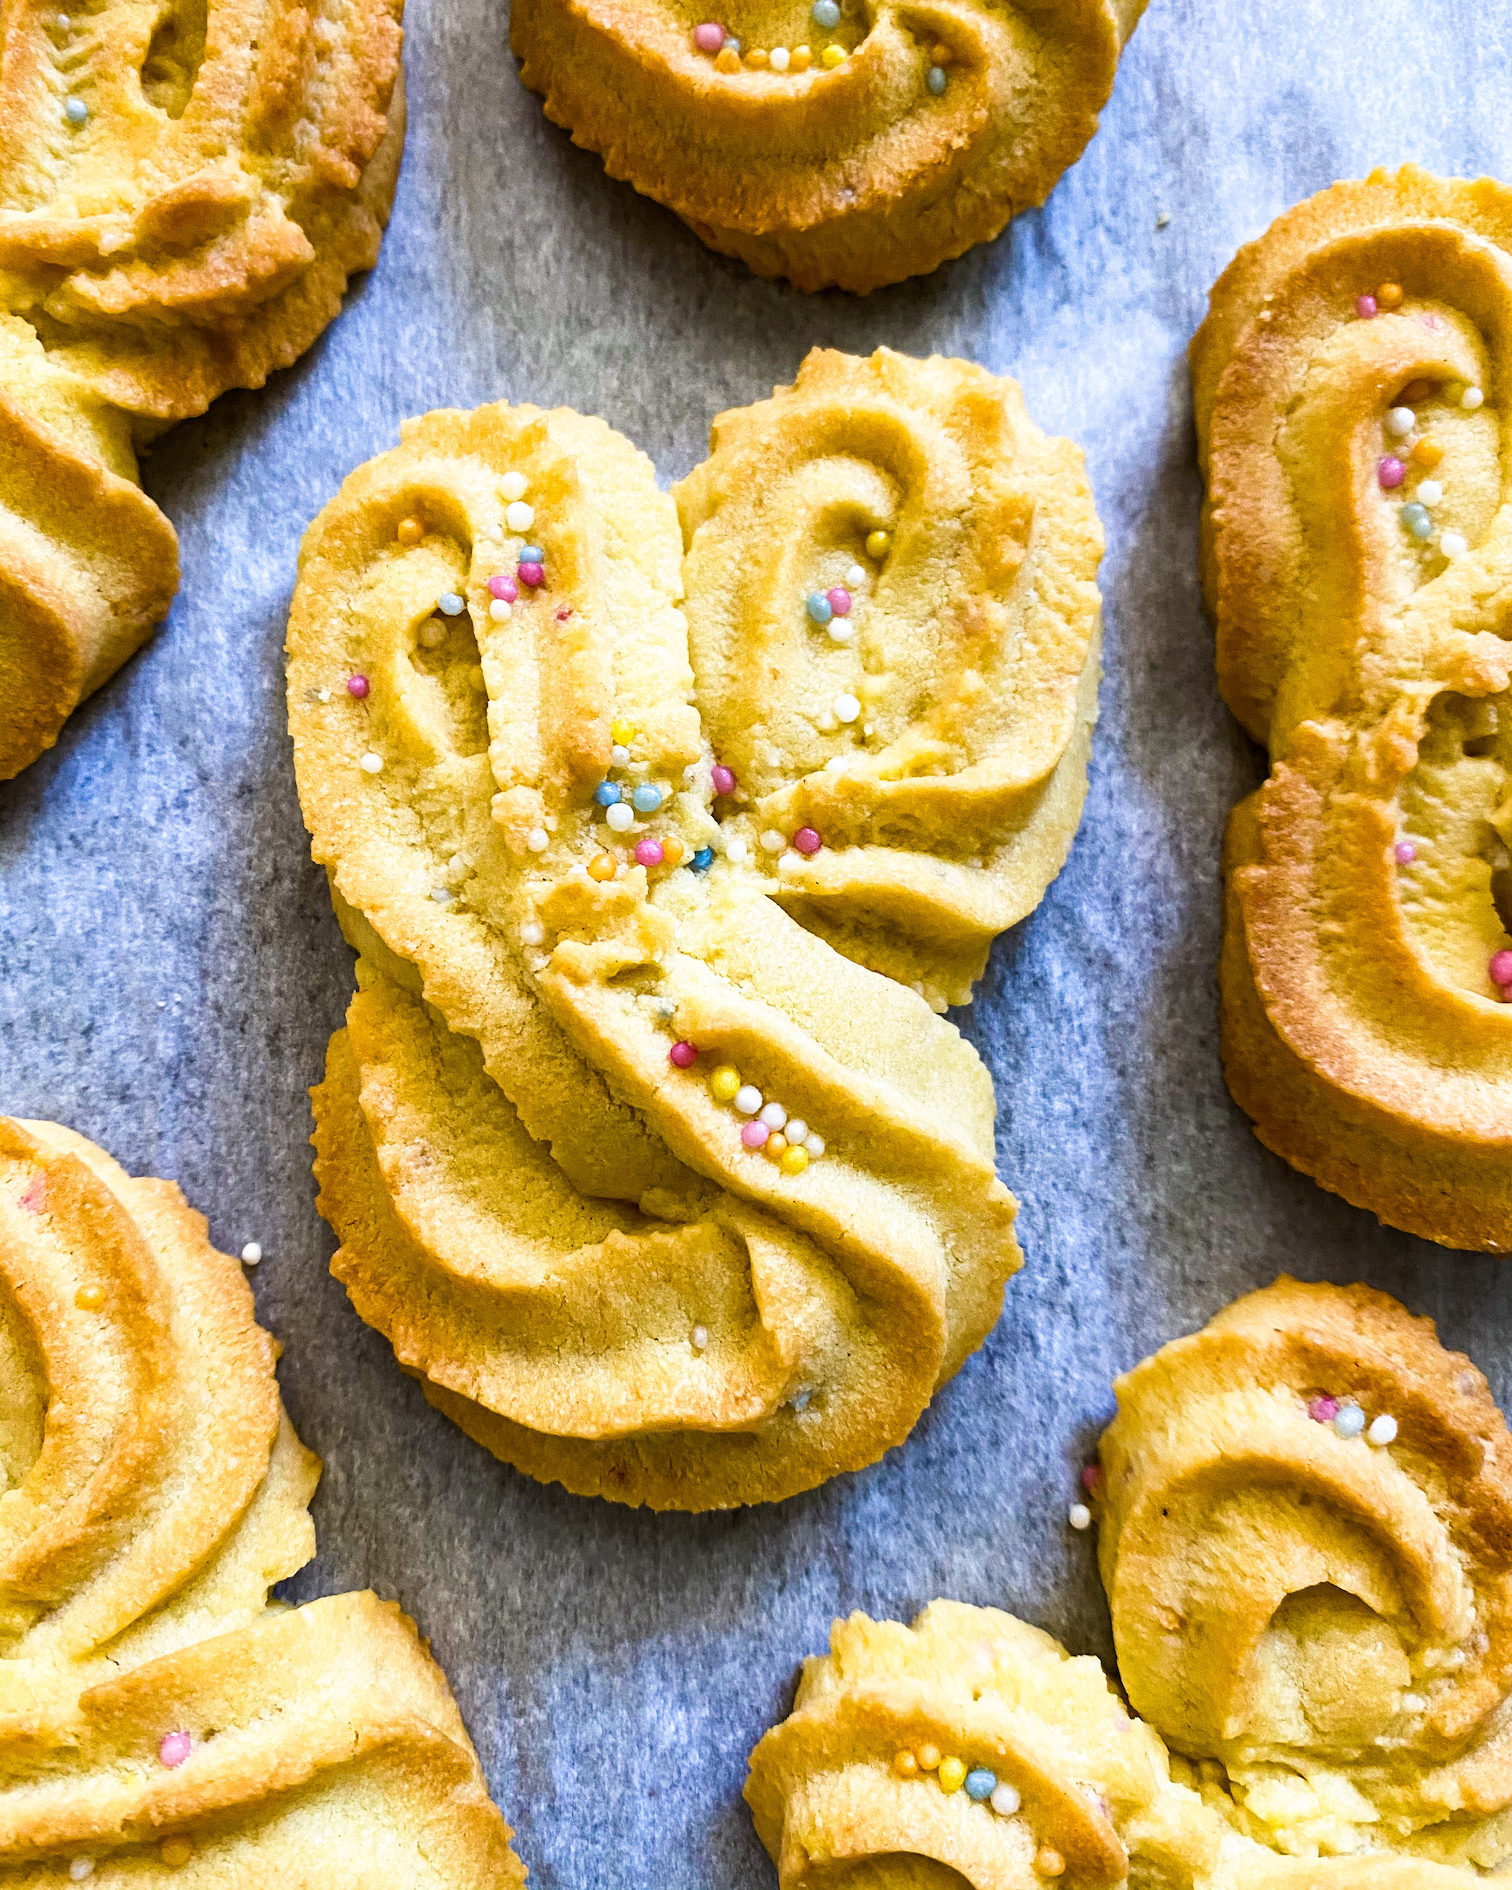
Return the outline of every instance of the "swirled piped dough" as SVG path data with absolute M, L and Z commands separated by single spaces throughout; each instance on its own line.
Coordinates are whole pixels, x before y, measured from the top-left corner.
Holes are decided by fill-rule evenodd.
M 698 30 L 715 24 L 709 16 L 654 0 L 614 8 L 598 0 L 519 0 L 512 13 L 512 41 L 524 83 L 542 94 L 546 115 L 603 158 L 609 173 L 672 208 L 708 245 L 808 291 L 835 286 L 861 292 L 931 270 L 999 232 L 1013 215 L 1040 203 L 1091 138 L 1145 0 L 1065 0 L 1051 8 L 1016 3 L 994 9 L 963 0 L 837 6 L 835 25 L 822 30 L 804 0 L 743 0 L 719 21 L 744 56 L 700 47 Z
M 397 1609 L 365 1592 L 289 1608 L 269 1604 L 269 1590 L 315 1552 L 307 1506 L 319 1469 L 283 1416 L 273 1372 L 276 1345 L 258 1325 L 238 1264 L 209 1245 L 204 1222 L 169 1182 L 131 1178 L 98 1148 L 57 1125 L 0 1119 L 0 1879 L 44 1887 L 82 1880 L 122 1886 L 192 1863 L 191 1881 L 230 1890 L 307 1878 L 464 1890 L 524 1881 L 446 1683 Z
M 1283 217 L 1224 273 L 1191 357 L 1204 472 L 1204 582 L 1217 627 L 1219 678 L 1230 707 L 1271 753 L 1271 779 L 1232 814 L 1225 852 L 1226 918 L 1221 980 L 1224 1060 L 1230 1086 L 1268 1147 L 1382 1220 L 1451 1246 L 1512 1249 L 1512 960 L 1512 638 L 1512 524 L 1503 418 L 1512 323 L 1512 193 L 1496 182 L 1445 182 L 1413 168 L 1330 189 Z
M 882 354 L 866 363 L 820 352 L 773 401 L 718 422 L 712 459 L 668 499 L 644 457 L 597 419 L 499 406 L 410 422 L 399 449 L 356 471 L 309 533 L 290 626 L 289 705 L 302 803 L 344 927 L 362 955 L 358 992 L 314 1098 L 321 1205 L 342 1240 L 334 1267 L 434 1400 L 502 1458 L 576 1490 L 683 1509 L 777 1498 L 868 1462 L 906 1436 L 929 1398 L 991 1328 L 1017 1255 L 1011 1198 L 994 1174 L 992 1085 L 974 1051 L 933 1008 L 968 992 L 993 933 L 1036 901 L 1067 848 L 1079 810 L 1096 677 L 1100 535 L 1076 454 L 1034 430 L 1013 387 L 964 364 Z M 857 715 L 837 719 L 825 705 L 854 690 Z M 838 638 L 810 605 L 834 596 Z
M 55 741 L 66 716 L 140 646 L 167 611 L 178 582 L 176 534 L 139 485 L 135 452 L 174 421 L 199 413 L 227 387 L 256 387 L 306 349 L 336 313 L 349 275 L 374 263 L 397 175 L 403 121 L 398 0 L 364 0 L 329 11 L 303 0 L 172 0 L 155 8 L 111 0 L 74 15 L 18 6 L 8 15 L 0 69 L 0 779 L 11 777 Z

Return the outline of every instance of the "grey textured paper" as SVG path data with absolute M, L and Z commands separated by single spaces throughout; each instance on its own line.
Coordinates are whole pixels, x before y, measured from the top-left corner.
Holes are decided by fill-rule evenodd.
M 321 1554 L 292 1588 L 301 1597 L 370 1583 L 412 1611 L 449 1674 L 537 1887 L 742 1890 L 775 1882 L 739 1797 L 748 1747 L 787 1706 L 799 1657 L 822 1647 L 832 1615 L 855 1608 L 905 1617 L 939 1594 L 1008 1606 L 1085 1649 L 1108 1645 L 1091 1541 L 1064 1526 L 1074 1482 L 1110 1403 L 1110 1375 L 1280 1270 L 1377 1283 L 1427 1312 L 1512 1394 L 1512 1272 L 1386 1231 L 1268 1156 L 1225 1096 L 1215 1049 L 1218 844 L 1225 810 L 1256 781 L 1257 758 L 1219 703 L 1195 571 L 1199 497 L 1183 351 L 1220 267 L 1282 209 L 1338 178 L 1411 158 L 1450 173 L 1512 175 L 1512 35 L 1502 0 L 1154 0 L 1127 53 L 1101 133 L 1043 210 L 936 275 L 869 298 L 802 297 L 719 259 L 545 122 L 508 58 L 504 7 L 481 0 L 412 0 L 407 54 L 412 130 L 383 259 L 318 347 L 261 393 L 229 396 L 159 446 L 144 477 L 182 534 L 184 587 L 158 640 L 70 723 L 54 753 L 0 793 L 0 1108 L 72 1123 L 137 1171 L 176 1177 L 230 1249 L 259 1239 L 258 1306 L 287 1349 L 280 1373 L 294 1421 L 327 1463 L 316 1505 Z M 694 1519 L 636 1513 L 538 1486 L 498 1465 L 431 1410 L 325 1272 L 332 1241 L 312 1208 L 305 1094 L 349 995 L 352 971 L 299 817 L 282 709 L 281 644 L 300 531 L 350 468 L 394 441 L 403 416 L 505 396 L 599 412 L 645 447 L 669 480 L 701 459 L 712 414 L 765 395 L 814 343 L 965 355 L 1021 379 L 1037 420 L 1084 443 L 1106 532 L 1107 671 L 1086 816 L 1069 863 L 1038 912 L 999 944 L 974 1010 L 961 1018 L 998 1082 L 1000 1171 L 1019 1197 L 1026 1266 L 988 1343 L 885 1462 L 783 1506 Z

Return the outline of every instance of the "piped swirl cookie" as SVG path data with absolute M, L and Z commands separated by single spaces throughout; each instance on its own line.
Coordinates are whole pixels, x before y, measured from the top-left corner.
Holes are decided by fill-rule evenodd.
M 135 452 L 174 421 L 199 413 L 225 388 L 261 386 L 271 371 L 294 362 L 336 314 L 349 275 L 374 264 L 393 192 L 402 138 L 399 0 L 361 0 L 327 11 L 303 0 L 174 0 L 152 8 L 117 0 L 71 15 L 25 0 L 7 10 L 0 45 L 0 779 L 11 777 L 54 742 L 66 716 L 129 657 L 166 613 L 178 582 L 176 535 L 139 486 Z
M 1053 7 L 931 0 L 928 5 L 860 4 L 860 0 L 743 0 L 716 20 L 660 0 L 615 7 L 604 0 L 516 0 L 510 33 L 524 83 L 543 95 L 545 114 L 602 157 L 609 172 L 674 210 L 704 242 L 766 276 L 785 276 L 803 291 L 834 287 L 863 292 L 926 272 L 999 233 L 1013 215 L 1039 204 L 1088 143 L 1110 94 L 1120 54 L 1144 9 L 1145 0 L 1065 0 Z
M 1271 756 L 1270 780 L 1232 815 L 1225 852 L 1227 899 L 1221 983 L 1225 1072 L 1262 1140 L 1291 1163 L 1387 1222 L 1451 1246 L 1512 1250 L 1512 524 L 1503 415 L 1512 324 L 1512 193 L 1496 182 L 1444 182 L 1412 168 L 1333 188 L 1285 216 L 1224 273 L 1191 356 L 1205 477 L 1204 574 L 1225 700 Z
M 996 1611 L 936 1601 L 909 1627 L 857 1617 L 834 1626 L 830 1656 L 806 1662 L 792 1714 L 755 1747 L 746 1794 L 784 1890 L 819 1884 L 910 1890 L 963 1881 L 976 1890 L 1038 1890 L 1047 1883 L 1183 1886 L 1183 1890 L 1446 1890 L 1496 1870 L 1512 1852 L 1508 1605 L 1512 1597 L 1512 1441 L 1478 1371 L 1384 1294 L 1282 1281 L 1231 1306 L 1201 1333 L 1171 1344 L 1123 1378 L 1092 1486 L 1119 1667 L 1135 1719 L 1091 1658 L 1074 1659 L 1046 1635 Z
M 125 1886 L 168 1867 L 216 1889 L 314 1879 L 464 1890 L 524 1881 L 445 1682 L 398 1611 L 361 1592 L 288 1609 L 268 1606 L 271 1584 L 295 1572 L 315 1550 L 307 1506 L 319 1469 L 283 1416 L 273 1372 L 275 1344 L 258 1326 L 237 1263 L 208 1245 L 204 1223 L 170 1183 L 130 1177 L 96 1147 L 57 1125 L 0 1119 L 0 1879 L 42 1887 L 83 1880 Z
M 1014 1203 L 994 1174 L 992 1084 L 974 1051 L 932 1008 L 968 994 L 994 931 L 1034 904 L 1067 848 L 1080 809 L 1096 678 L 1098 527 L 1076 453 L 1032 428 L 1015 387 L 958 362 L 912 362 L 884 351 L 868 362 L 815 353 L 792 389 L 716 424 L 713 457 L 669 499 L 642 454 L 596 419 L 501 405 L 410 422 L 399 448 L 356 471 L 308 534 L 289 630 L 289 706 L 301 803 L 359 965 L 359 989 L 314 1097 L 320 1205 L 341 1239 L 333 1268 L 435 1402 L 506 1462 L 584 1493 L 683 1509 L 775 1499 L 871 1461 L 907 1435 L 931 1395 L 987 1334 L 1015 1266 Z

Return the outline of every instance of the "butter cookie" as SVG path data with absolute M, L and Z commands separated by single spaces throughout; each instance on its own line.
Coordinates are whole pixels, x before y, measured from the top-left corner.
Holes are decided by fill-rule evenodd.
M 836 287 L 863 293 L 929 271 L 998 234 L 1013 215 L 1039 204 L 1088 144 L 1112 89 L 1117 63 L 1147 0 L 1065 0 L 1051 8 L 1021 3 L 995 8 L 960 0 L 923 9 L 843 0 L 747 5 L 717 21 L 651 0 L 629 7 L 602 0 L 515 0 L 510 33 L 524 84 L 543 95 L 545 115 L 603 158 L 609 174 L 673 209 L 704 242 L 766 276 L 786 276 L 802 291 Z
M 0 1877 L 39 1886 L 89 1880 L 123 1887 L 167 1865 L 216 1890 L 336 1878 L 446 1890 L 524 1881 L 445 1682 L 402 1615 L 367 1592 L 286 1608 L 268 1606 L 269 1588 L 308 1561 L 316 1546 L 307 1507 L 319 1469 L 284 1417 L 273 1374 L 276 1346 L 259 1326 L 238 1264 L 209 1245 L 204 1223 L 169 1182 L 131 1178 L 98 1148 L 57 1125 L 0 1119 L 0 1866 Z
M 394 190 L 402 139 L 399 0 L 361 0 L 326 14 L 308 0 L 178 0 L 155 9 L 109 0 L 74 15 L 27 3 L 8 9 L 0 58 L 0 779 L 10 778 L 53 742 L 70 711 L 119 667 L 166 613 L 178 580 L 174 529 L 139 486 L 135 452 L 176 420 L 198 414 L 227 387 L 256 387 L 299 356 L 337 313 L 349 275 L 373 265 Z
M 289 630 L 289 709 L 302 807 L 359 964 L 359 990 L 314 1096 L 320 1205 L 342 1242 L 333 1267 L 434 1401 L 506 1462 L 580 1492 L 680 1509 L 775 1499 L 871 1461 L 906 1436 L 930 1397 L 987 1334 L 1018 1258 L 1012 1200 L 993 1170 L 993 1086 L 975 1051 L 934 1010 L 968 994 L 994 932 L 1036 903 L 1075 831 L 1095 700 L 1100 534 L 1077 453 L 1032 428 L 1015 387 L 962 364 L 883 354 L 867 362 L 811 355 L 795 387 L 716 425 L 712 459 L 668 498 L 644 456 L 597 419 L 502 405 L 410 422 L 399 448 L 356 471 L 307 536 Z
M 1512 319 L 1512 192 L 1496 182 L 1445 182 L 1411 168 L 1335 187 L 1286 215 L 1224 273 L 1191 357 L 1206 494 L 1202 560 L 1225 700 L 1272 758 L 1268 783 L 1233 813 L 1225 849 L 1226 915 L 1221 977 L 1224 1064 L 1231 1089 L 1268 1148 L 1383 1221 L 1450 1246 L 1512 1251 L 1512 544 L 1501 381 Z

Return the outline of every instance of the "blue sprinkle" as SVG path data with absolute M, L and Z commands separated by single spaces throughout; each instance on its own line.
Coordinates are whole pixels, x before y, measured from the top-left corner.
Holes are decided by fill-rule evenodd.
M 964 1783 L 965 1792 L 973 1801 L 981 1802 L 989 1798 L 998 1783 L 996 1776 L 992 1771 L 985 1768 L 976 1768 L 968 1774 Z
M 647 814 L 656 812 L 662 804 L 665 795 L 661 788 L 651 783 L 642 783 L 634 788 L 631 798 L 633 806 L 638 813 Z
M 543 548 L 533 545 L 526 545 L 521 548 L 517 558 L 517 563 L 528 563 L 543 564 L 545 560 L 545 554 Z
M 706 846 L 699 849 L 694 853 L 690 862 L 690 869 L 700 873 L 708 871 L 712 864 L 714 855 L 712 848 Z
M 841 16 L 841 10 L 836 0 L 814 0 L 811 12 L 814 23 L 825 29 L 832 29 L 838 24 Z
M 65 103 L 64 114 L 67 122 L 75 126 L 81 126 L 87 121 L 89 114 L 87 105 L 81 98 L 71 97 Z
M 1334 1428 L 1337 1434 L 1344 1438 L 1353 1438 L 1358 1436 L 1365 1430 L 1365 1414 L 1357 1404 L 1350 1402 L 1341 1406 L 1334 1420 Z
M 1432 535 L 1433 527 L 1431 516 L 1427 508 L 1419 502 L 1409 502 L 1400 508 L 1402 522 L 1411 534 L 1421 540 L 1426 540 Z
M 606 779 L 594 789 L 594 799 L 600 806 L 607 807 L 618 803 L 622 797 L 620 785 Z
M 742 50 L 742 42 L 734 36 L 727 36 L 723 43 L 721 50 L 729 50 L 739 55 Z
M 929 68 L 927 75 L 927 86 L 932 95 L 939 96 L 945 92 L 947 84 L 947 76 L 945 70 L 936 64 Z
M 817 625 L 827 625 L 832 619 L 834 612 L 827 596 L 822 592 L 817 591 L 809 594 L 806 600 L 806 607 L 809 618 Z
M 444 616 L 456 616 L 462 613 L 465 607 L 465 600 L 461 595 L 454 592 L 448 592 L 441 595 L 437 601 L 437 608 Z

